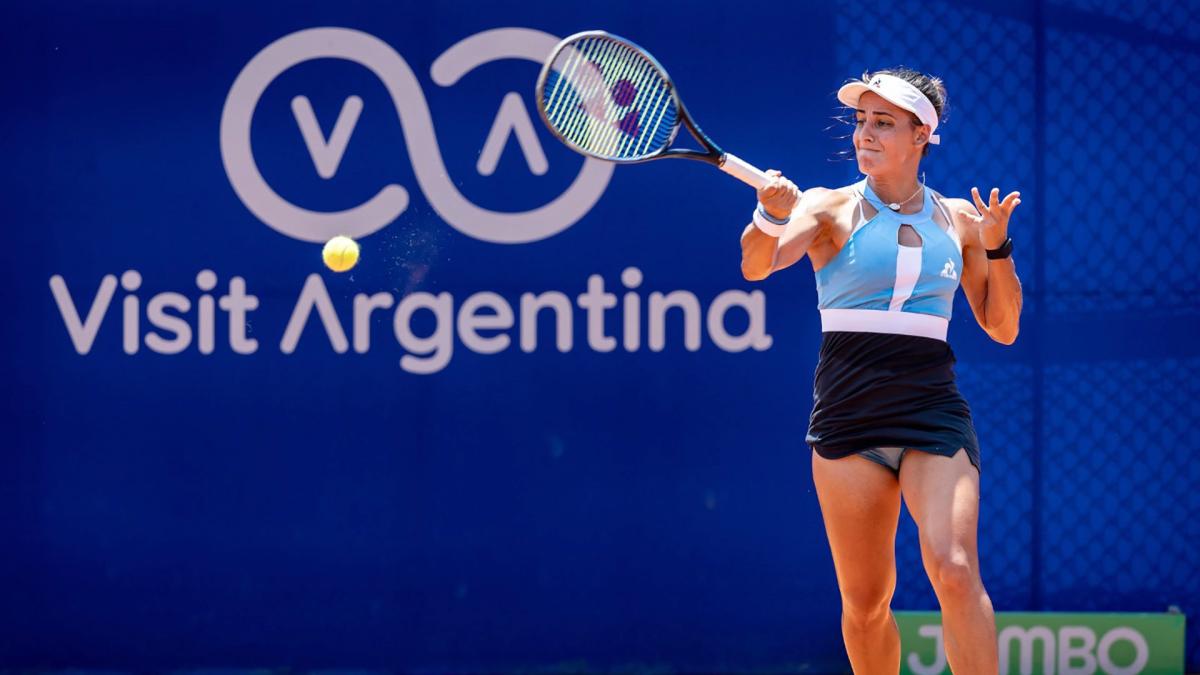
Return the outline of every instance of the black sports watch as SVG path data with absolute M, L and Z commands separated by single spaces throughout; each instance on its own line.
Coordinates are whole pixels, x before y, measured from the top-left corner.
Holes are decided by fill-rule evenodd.
M 1005 242 L 999 248 L 993 249 L 986 249 L 986 255 L 989 260 L 1004 259 L 1011 256 L 1013 248 L 1013 243 L 1011 238 L 1006 238 Z

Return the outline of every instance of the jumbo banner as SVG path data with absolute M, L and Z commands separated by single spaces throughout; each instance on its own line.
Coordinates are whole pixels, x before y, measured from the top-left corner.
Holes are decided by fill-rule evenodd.
M 1026 675 L 1036 673 L 1048 675 L 1068 673 L 1089 674 L 1168 674 L 1184 672 L 1184 639 L 1185 617 L 1178 613 L 1148 614 L 1056 613 L 1029 613 L 1001 612 L 996 615 L 1001 674 L 1018 673 Z M 934 612 L 897 612 L 896 619 L 901 632 L 902 652 L 901 672 L 916 675 L 939 675 L 950 672 L 946 659 L 940 613 Z

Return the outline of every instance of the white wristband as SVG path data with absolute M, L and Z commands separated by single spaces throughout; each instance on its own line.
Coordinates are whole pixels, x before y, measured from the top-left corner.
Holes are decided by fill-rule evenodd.
M 777 224 L 769 221 L 762 212 L 760 207 L 756 207 L 753 213 L 752 222 L 760 231 L 769 236 L 776 238 L 780 237 L 786 230 L 787 221 L 781 224 Z

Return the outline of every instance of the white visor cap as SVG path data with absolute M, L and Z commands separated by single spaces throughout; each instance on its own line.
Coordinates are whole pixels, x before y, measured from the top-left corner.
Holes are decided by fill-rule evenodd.
M 935 133 L 938 126 L 938 115 L 932 103 L 917 87 L 898 77 L 887 74 L 876 74 L 867 82 L 854 82 L 846 84 L 839 89 L 837 95 L 839 101 L 848 107 L 857 108 L 859 100 L 862 94 L 869 91 L 873 92 L 895 105 L 916 115 L 924 125 L 931 126 L 929 142 L 936 145 L 940 143 L 940 136 Z

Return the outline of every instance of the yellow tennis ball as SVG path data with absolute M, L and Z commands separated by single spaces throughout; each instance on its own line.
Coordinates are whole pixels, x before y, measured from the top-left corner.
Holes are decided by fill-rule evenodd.
M 359 257 L 359 245 L 347 236 L 335 236 L 324 245 L 322 255 L 325 265 L 334 272 L 346 272 L 355 266 Z

